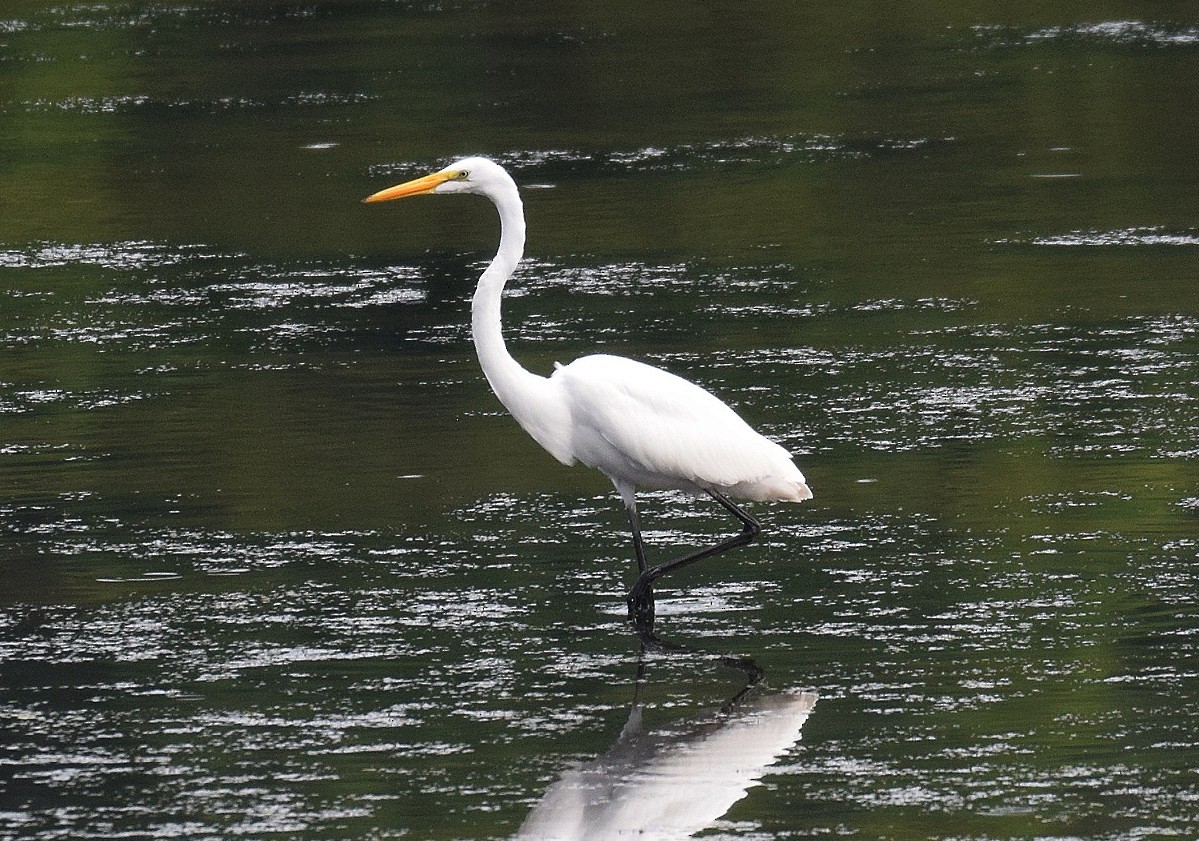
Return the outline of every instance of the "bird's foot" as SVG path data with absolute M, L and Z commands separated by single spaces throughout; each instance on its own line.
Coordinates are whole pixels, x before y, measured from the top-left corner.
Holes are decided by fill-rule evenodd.
M 652 587 L 652 580 L 643 574 L 633 586 L 628 596 L 628 605 L 629 617 L 636 627 L 639 633 L 652 633 L 655 615 L 655 605 Z

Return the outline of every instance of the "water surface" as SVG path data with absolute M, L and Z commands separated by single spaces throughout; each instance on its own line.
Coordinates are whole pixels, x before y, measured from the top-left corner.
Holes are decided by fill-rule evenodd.
M 550 805 L 592 803 L 648 779 L 661 802 L 700 775 L 721 786 L 703 757 L 739 771 L 684 822 L 634 825 L 646 837 L 748 838 L 1173 839 L 1199 834 L 1196 775 L 1199 492 L 1196 101 L 1199 19 L 1181 5 L 1122 3 L 1081 16 L 1067 4 L 918 4 L 899 13 L 861 5 L 514 7 L 485 3 L 18 3 L 0 17 L 0 838 L 514 838 L 549 825 Z M 480 374 L 468 339 L 469 294 L 497 236 L 493 210 L 480 200 L 431 199 L 367 208 L 360 197 L 470 152 L 500 159 L 524 188 L 530 244 L 504 309 L 511 350 L 534 371 L 597 349 L 647 360 L 708 386 L 797 456 L 817 495 L 803 506 L 753 505 L 767 528 L 760 542 L 665 581 L 657 608 L 664 647 L 645 652 L 622 615 L 633 562 L 622 509 L 603 476 L 554 463 L 505 415 Z M 646 494 L 643 520 L 656 558 L 681 553 L 731 528 L 709 505 L 672 494 Z M 751 756 L 753 725 L 765 723 L 770 749 Z

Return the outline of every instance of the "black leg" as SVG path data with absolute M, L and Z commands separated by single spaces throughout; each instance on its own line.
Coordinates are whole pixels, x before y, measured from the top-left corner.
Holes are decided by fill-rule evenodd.
M 641 532 L 639 518 L 635 506 L 627 506 L 626 508 L 632 533 L 639 573 L 644 573 L 649 568 L 646 560 Z
M 661 576 L 704 559 L 724 552 L 735 547 L 747 544 L 760 534 L 761 527 L 759 522 L 720 492 L 709 490 L 708 494 L 742 523 L 742 529 L 738 534 L 705 549 L 697 551 L 656 567 L 648 568 L 644 558 L 644 551 L 635 512 L 630 508 L 630 520 L 634 525 L 634 543 L 637 550 L 640 575 L 629 594 L 628 600 L 630 617 L 640 629 L 647 631 L 652 630 L 654 607 L 652 584 Z
M 654 600 L 652 589 L 647 587 L 639 591 L 635 589 L 629 593 L 628 600 L 629 616 L 641 633 L 650 633 L 654 622 Z M 638 515 L 634 503 L 626 506 L 631 529 L 640 577 L 646 575 L 649 569 L 645 554 Z

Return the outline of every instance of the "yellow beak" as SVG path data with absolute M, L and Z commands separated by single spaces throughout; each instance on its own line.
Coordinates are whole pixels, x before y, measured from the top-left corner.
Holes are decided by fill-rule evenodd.
M 398 199 L 414 195 L 429 193 L 439 185 L 456 177 L 457 173 L 453 171 L 441 171 L 406 182 L 377 192 L 364 199 L 362 203 L 374 203 Z

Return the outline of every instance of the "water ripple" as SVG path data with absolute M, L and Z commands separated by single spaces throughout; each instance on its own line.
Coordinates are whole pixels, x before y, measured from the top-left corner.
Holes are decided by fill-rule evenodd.
M 1115 246 L 1125 247 L 1148 246 L 1199 246 L 1199 232 L 1191 231 L 1169 231 L 1160 227 L 1135 227 L 1105 231 L 1099 230 L 1081 230 L 1052 236 L 1037 236 L 1027 239 L 1005 239 L 995 240 L 996 244 L 1030 244 L 1038 246 L 1077 247 L 1092 247 Z
M 200 245 L 190 244 L 170 244 L 159 242 L 133 240 L 108 244 L 83 244 L 44 242 L 17 249 L 0 250 L 0 268 L 27 269 L 43 269 L 68 266 L 92 266 L 115 271 L 144 270 L 161 268 L 191 261 L 224 258 L 231 256 L 220 254 Z
M 12 104 L 30 113 L 69 112 L 84 114 L 111 114 L 147 109 L 159 109 L 171 111 L 196 111 L 208 113 L 261 109 L 272 107 L 318 107 L 359 105 L 378 98 L 364 93 L 341 93 L 325 91 L 308 91 L 286 95 L 274 100 L 259 99 L 239 96 L 227 96 L 208 99 L 163 98 L 142 94 L 131 94 L 100 96 L 75 96 L 57 99 L 24 100 Z
M 1074 42 L 1131 46 L 1146 46 L 1175 47 L 1199 44 L 1199 28 L 1187 26 L 1171 26 L 1136 20 L 1114 20 L 1106 21 L 1060 25 L 1025 31 L 1013 27 L 998 25 L 976 25 L 973 31 L 1001 45 L 1040 44 L 1059 42 L 1069 43 Z
M 218 335 L 243 334 L 256 337 L 265 349 L 279 352 L 348 332 L 353 324 L 331 323 L 329 311 L 351 311 L 423 302 L 426 293 L 412 282 L 421 279 L 422 271 L 413 265 L 384 267 L 315 261 L 286 265 L 256 262 L 246 255 L 222 253 L 202 245 L 131 241 L 108 244 L 41 243 L 0 252 L 0 269 L 35 272 L 69 268 L 94 271 L 81 286 L 88 290 L 108 284 L 108 289 L 75 297 L 61 286 L 39 290 L 36 273 L 20 278 L 22 288 L 9 293 L 34 306 L 30 316 L 12 321 L 0 345 L 25 346 L 41 343 L 81 343 L 108 349 L 122 347 L 141 352 L 208 344 Z M 264 315 L 251 324 L 238 317 L 239 311 Z
M 567 149 L 516 150 L 497 155 L 495 159 L 515 173 L 551 177 L 556 174 L 580 172 L 620 174 L 664 172 L 690 172 L 750 165 L 777 165 L 785 163 L 819 163 L 843 160 L 855 160 L 927 149 L 954 142 L 955 138 L 949 136 L 927 137 L 847 137 L 823 134 L 748 136 L 666 146 L 653 146 L 604 152 Z M 428 170 L 431 162 L 406 160 L 375 164 L 368 169 L 371 176 L 394 178 Z M 538 183 L 530 186 L 543 187 L 548 185 Z
M 828 359 L 824 374 L 831 377 L 823 393 L 824 413 L 837 424 L 816 437 L 852 440 L 877 448 L 904 451 L 961 441 L 1048 435 L 1053 453 L 1141 453 L 1171 458 L 1194 451 L 1194 441 L 1199 439 L 1199 423 L 1190 408 L 1199 397 L 1192 384 L 1199 380 L 1199 366 L 1192 351 L 1199 334 L 1199 320 L 1180 317 L 1138 319 L 1096 330 L 1047 324 L 1018 328 L 982 325 L 937 331 L 941 339 L 957 334 L 950 352 L 940 342 L 891 348 L 847 349 Z

